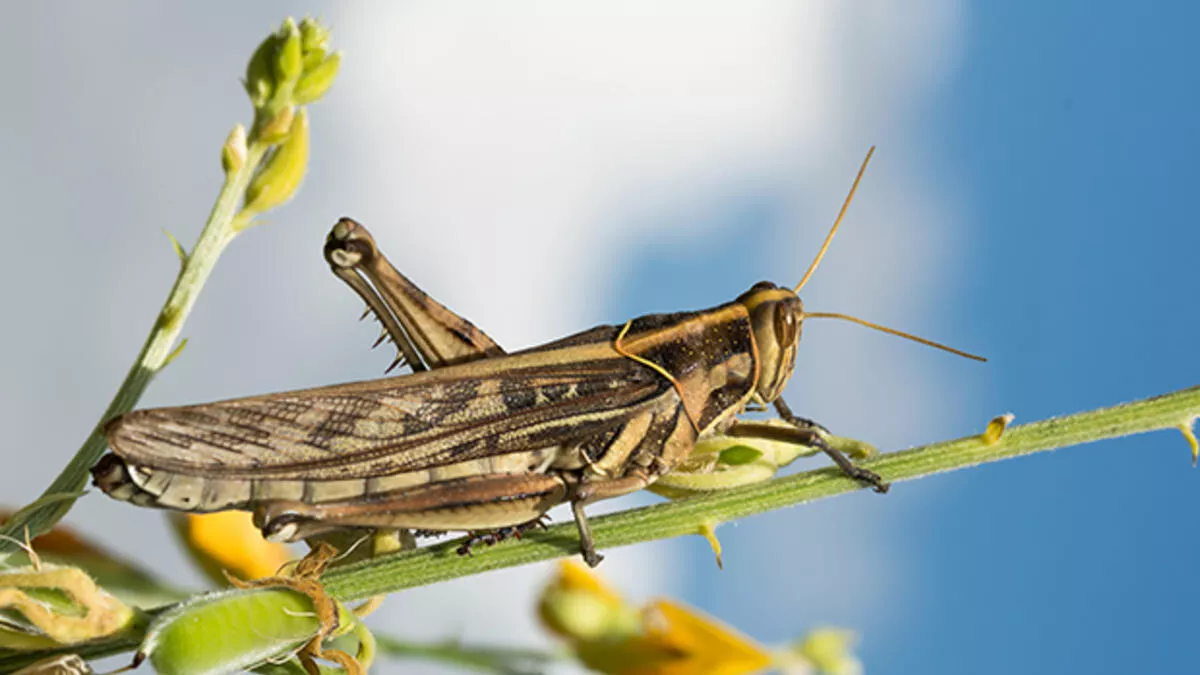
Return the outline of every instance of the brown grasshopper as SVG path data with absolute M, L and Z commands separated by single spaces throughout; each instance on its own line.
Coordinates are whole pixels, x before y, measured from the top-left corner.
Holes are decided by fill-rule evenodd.
M 583 508 L 588 503 L 641 490 L 686 459 L 697 440 L 720 434 L 789 442 L 818 448 L 830 456 L 845 474 L 886 493 L 888 486 L 878 475 L 857 466 L 825 440 L 826 430 L 793 414 L 780 396 L 793 370 L 803 319 L 842 318 L 975 359 L 981 358 L 842 314 L 805 312 L 797 294 L 818 266 L 851 201 L 870 157 L 868 153 L 834 224 L 809 269 L 794 290 L 761 281 L 732 302 L 699 311 L 642 316 L 620 325 L 603 325 L 539 347 L 507 354 L 481 330 L 428 296 L 389 263 L 364 227 L 349 219 L 338 221 L 327 240 L 324 253 L 334 272 L 365 300 L 401 353 L 392 368 L 406 361 L 415 372 L 395 377 L 197 405 L 134 411 L 113 420 L 105 429 L 112 451 L 93 468 L 95 483 L 110 496 L 144 506 L 199 512 L 233 509 L 253 510 L 265 537 L 288 542 L 346 528 L 516 532 L 537 522 L 555 504 L 571 503 L 585 562 L 599 563 Z M 738 419 L 746 407 L 773 405 L 787 427 Z

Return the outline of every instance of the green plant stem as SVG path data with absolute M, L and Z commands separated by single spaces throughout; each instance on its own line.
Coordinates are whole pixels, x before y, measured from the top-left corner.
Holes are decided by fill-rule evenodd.
M 237 171 L 229 173 L 193 251 L 183 260 L 179 274 L 136 360 L 99 422 L 71 460 L 39 498 L 13 515 L 0 530 L 5 537 L 0 539 L 0 565 L 6 564 L 16 547 L 12 538 L 23 539 L 26 526 L 32 538 L 48 532 L 68 511 L 87 485 L 89 471 L 107 448 L 102 428 L 109 420 L 132 409 L 156 374 L 169 362 L 185 320 L 222 252 L 238 231 L 234 221 L 251 178 L 269 148 L 265 143 L 251 143 L 245 160 Z
M 1200 414 L 1200 386 L 1122 405 L 1010 427 L 996 443 L 988 444 L 977 435 L 887 454 L 863 463 L 889 481 L 898 482 L 1038 452 L 1156 430 L 1189 427 Z M 654 505 L 595 518 L 591 524 L 598 548 L 603 549 L 697 533 L 703 525 L 720 523 L 863 488 L 834 469 L 826 468 L 688 499 Z M 578 540 L 574 523 L 561 523 L 541 532 L 528 533 L 519 541 L 483 549 L 471 558 L 455 554 L 458 541 L 382 556 L 333 569 L 322 578 L 327 591 L 346 602 L 547 559 L 578 555 Z M 93 658 L 130 650 L 137 645 L 145 625 L 136 625 L 120 636 L 65 650 Z M 0 672 L 38 660 L 52 652 L 0 653 Z
M 898 482 L 1037 452 L 1155 430 L 1175 428 L 1190 423 L 1200 414 L 1200 387 L 1117 406 L 1009 428 L 996 444 L 986 444 L 978 435 L 879 456 L 863 464 L 889 481 Z M 863 488 L 831 467 L 684 500 L 664 503 L 595 518 L 591 522 L 597 546 L 601 550 L 695 533 L 706 523 L 716 524 Z M 349 601 L 533 562 L 578 554 L 578 537 L 573 523 L 564 523 L 524 536 L 520 541 L 478 551 L 472 558 L 456 555 L 457 541 L 357 562 L 330 571 L 323 579 L 328 591 L 341 599 Z
M 500 675 L 519 675 L 538 672 L 556 662 L 564 659 L 565 654 L 529 649 L 502 647 L 473 646 L 456 641 L 450 641 L 429 643 L 404 640 L 389 636 L 375 635 L 378 653 L 385 656 L 433 661 L 471 671 L 493 673 Z

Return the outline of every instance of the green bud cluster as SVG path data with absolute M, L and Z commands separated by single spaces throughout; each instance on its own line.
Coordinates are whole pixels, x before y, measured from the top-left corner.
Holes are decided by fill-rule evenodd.
M 250 134 L 251 141 L 278 143 L 286 137 L 295 114 L 295 108 L 318 100 L 326 93 L 336 77 L 341 61 L 341 53 L 329 51 L 330 31 L 313 19 L 305 18 L 298 24 L 289 17 L 275 33 L 271 34 L 258 46 L 247 66 L 244 86 L 256 111 L 255 122 Z
M 254 122 L 248 134 L 235 129 L 223 149 L 222 162 L 227 174 L 241 167 L 246 156 L 245 145 L 270 148 L 248 184 L 243 208 L 235 220 L 235 227 L 241 229 L 249 225 L 257 215 L 287 202 L 296 192 L 305 174 L 308 157 L 308 119 L 304 106 L 320 99 L 332 85 L 340 66 L 341 54 L 329 50 L 330 30 L 313 19 L 307 17 L 298 23 L 289 18 L 257 47 L 248 64 L 244 84 L 255 110 Z

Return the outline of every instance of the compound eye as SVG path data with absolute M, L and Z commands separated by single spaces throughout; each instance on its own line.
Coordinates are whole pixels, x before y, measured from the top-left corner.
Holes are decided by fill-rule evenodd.
M 781 303 L 777 306 L 775 320 L 775 326 L 776 336 L 781 346 L 785 347 L 790 346 L 797 341 L 797 330 L 798 324 L 797 317 L 797 313 L 794 307 L 788 304 Z

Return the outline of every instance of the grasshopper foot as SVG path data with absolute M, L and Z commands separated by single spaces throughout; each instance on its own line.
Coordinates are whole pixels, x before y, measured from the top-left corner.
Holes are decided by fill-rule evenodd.
M 490 547 L 500 541 L 504 538 L 500 531 L 492 532 L 468 532 L 468 538 L 456 549 L 456 553 L 461 556 L 473 556 L 473 547 L 482 544 Z
M 889 491 L 890 483 L 885 482 L 879 475 L 872 471 L 856 465 L 846 456 L 819 437 L 814 437 L 818 440 L 814 445 L 826 453 L 837 465 L 844 475 L 872 488 L 876 493 L 885 494 Z
M 591 568 L 597 567 L 603 560 L 604 556 L 599 554 L 592 548 L 588 548 L 581 551 L 583 557 L 586 564 Z
M 851 464 L 849 468 L 841 467 L 847 476 L 873 488 L 874 491 L 880 494 L 886 494 L 890 488 L 890 483 L 883 481 L 879 475 L 869 470 Z
M 833 460 L 845 475 L 870 487 L 877 493 L 884 494 L 888 492 L 890 484 L 884 481 L 878 474 L 856 465 L 841 451 L 829 444 L 824 437 L 830 435 L 828 430 L 814 421 L 796 416 L 790 409 L 782 398 L 777 398 L 773 403 L 781 418 L 795 427 L 799 431 L 809 436 L 803 443 L 821 450 Z
M 548 515 L 544 514 L 534 520 L 514 526 L 510 526 L 487 532 L 469 532 L 467 540 L 455 550 L 457 554 L 469 556 L 473 555 L 472 547 L 481 544 L 490 546 L 510 538 L 520 539 L 522 534 L 532 529 L 546 529 L 546 523 L 550 519 Z

